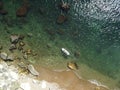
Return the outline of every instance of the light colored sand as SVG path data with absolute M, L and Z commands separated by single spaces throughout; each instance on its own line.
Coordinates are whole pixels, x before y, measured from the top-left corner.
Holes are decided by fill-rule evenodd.
M 76 74 L 75 74 L 71 71 L 64 71 L 58 72 L 50 70 L 49 69 L 43 68 L 38 65 L 39 66 L 36 65 L 35 69 L 36 67 L 36 69 L 40 74 L 38 78 L 40 80 L 45 80 L 49 82 L 55 82 L 59 84 L 60 86 L 61 87 L 66 88 L 68 90 L 109 90 L 103 87 L 100 87 L 100 89 L 95 89 L 99 86 L 92 84 L 86 80 L 81 79 L 76 76 Z

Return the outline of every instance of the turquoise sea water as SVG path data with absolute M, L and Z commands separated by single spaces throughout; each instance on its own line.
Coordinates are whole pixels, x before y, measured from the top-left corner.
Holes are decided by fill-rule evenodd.
M 120 22 L 118 21 L 113 21 L 115 22 L 100 20 L 91 17 L 87 17 L 79 16 L 79 21 L 77 18 L 73 18 L 71 14 L 70 13 L 66 14 L 68 15 L 68 20 L 64 23 L 60 25 L 56 23 L 57 16 L 59 15 L 61 11 L 57 8 L 55 8 L 50 5 L 57 5 L 53 2 L 49 2 L 49 4 L 48 4 L 43 1 L 30 1 L 30 7 L 29 12 L 28 12 L 26 17 L 20 18 L 21 17 L 16 17 L 16 11 L 18 7 L 22 4 L 22 2 L 13 0 L 13 1 L 2 0 L 4 1 L 5 8 L 8 12 L 8 14 L 4 16 L 0 14 L 0 31 L 2 34 L 0 37 L 1 44 L 3 41 L 6 48 L 7 46 L 7 42 L 3 40 L 7 40 L 10 38 L 5 38 L 10 36 L 10 34 L 22 34 L 27 35 L 28 33 L 32 34 L 32 38 L 26 38 L 26 42 L 27 41 L 29 46 L 35 50 L 36 52 L 40 53 L 40 55 L 39 59 L 43 57 L 48 57 L 48 58 L 52 56 L 57 60 L 51 62 L 54 63 L 54 64 L 58 62 L 65 62 L 63 61 L 56 61 L 60 59 L 56 59 L 62 57 L 61 53 L 59 52 L 62 47 L 66 47 L 71 54 L 70 59 L 75 60 L 78 64 L 80 63 L 85 64 L 91 68 L 101 73 L 106 76 L 110 77 L 118 82 L 117 86 L 120 87 L 119 82 L 120 84 Z M 76 51 L 80 52 L 80 57 L 76 58 L 74 55 L 75 50 Z M 49 44 L 54 48 L 48 50 L 45 45 L 46 45 Z

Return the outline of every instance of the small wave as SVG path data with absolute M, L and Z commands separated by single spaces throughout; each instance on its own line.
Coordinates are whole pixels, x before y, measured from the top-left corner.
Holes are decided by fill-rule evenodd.
M 103 86 L 101 87 L 109 88 L 105 85 L 101 84 L 102 83 L 94 79 L 90 79 L 92 80 L 88 80 L 89 82 L 98 86 Z

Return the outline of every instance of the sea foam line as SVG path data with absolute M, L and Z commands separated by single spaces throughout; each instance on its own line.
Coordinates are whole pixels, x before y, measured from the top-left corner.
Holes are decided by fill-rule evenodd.
M 101 84 L 102 83 L 94 79 L 90 79 L 92 80 L 88 80 L 89 82 L 98 86 L 103 86 L 101 87 L 109 88 L 105 85 Z

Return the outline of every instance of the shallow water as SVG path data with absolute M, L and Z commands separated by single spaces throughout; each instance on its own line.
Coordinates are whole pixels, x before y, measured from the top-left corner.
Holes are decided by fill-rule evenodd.
M 4 2 L 4 8 L 8 11 L 8 15 L 0 15 L 0 33 L 2 33 L 2 35 L 0 35 L 0 44 L 4 45 L 4 50 L 9 53 L 10 53 L 7 48 L 9 47 L 9 36 L 12 34 L 21 34 L 25 35 L 25 40 L 26 45 L 25 49 L 29 49 L 29 48 L 33 50 L 33 52 L 37 53 L 39 55 L 36 57 L 30 57 L 28 61 L 32 63 L 38 63 L 41 65 L 54 69 L 60 69 L 64 70 L 68 67 L 66 67 L 67 62 L 71 61 L 75 61 L 78 65 L 80 68 L 80 70 L 78 70 L 78 73 L 87 79 L 97 79 L 104 83 L 104 84 L 109 85 L 113 84 L 112 88 L 115 87 L 120 87 L 119 85 L 120 81 L 120 55 L 119 57 L 120 49 L 120 21 L 116 18 L 111 20 L 112 16 L 109 16 L 109 12 L 107 15 L 110 17 L 105 19 L 106 15 L 107 14 L 103 13 L 104 17 L 104 18 L 98 18 L 98 17 L 98 13 L 101 17 L 100 12 L 96 12 L 97 16 L 95 17 L 94 18 L 95 14 L 83 14 L 86 12 L 79 14 L 77 10 L 70 10 L 70 12 L 66 15 L 68 16 L 68 20 L 64 23 L 60 25 L 56 23 L 57 16 L 62 12 L 55 6 L 57 2 L 43 1 L 27 1 L 30 3 L 30 7 L 29 12 L 28 12 L 26 17 L 17 17 L 16 15 L 16 11 L 22 3 L 20 0 L 16 1 L 15 0 L 11 1 L 3 0 Z M 69 58 L 64 58 L 61 52 L 61 48 L 65 47 L 70 53 L 71 54 Z M 84 11 L 87 11 L 85 6 L 83 5 L 86 3 L 89 7 L 91 6 L 93 2 L 84 2 L 82 7 Z M 74 55 L 75 52 L 79 52 L 81 54 L 76 57 Z M 100 78 L 96 77 L 96 75 L 102 77 Z M 99 3 L 95 2 L 97 6 Z M 91 7 L 90 11 L 87 12 L 91 12 L 92 7 Z M 119 10 L 119 7 L 115 10 Z M 77 8 L 79 7 L 75 7 L 75 9 Z M 82 74 L 80 73 L 82 70 Z M 94 74 L 92 73 L 90 72 L 94 72 Z M 105 4 L 102 3 L 101 5 Z M 26 1 L 28 0 L 23 0 Z M 76 15 L 77 12 L 77 17 Z M 83 65 L 85 64 L 86 66 Z

